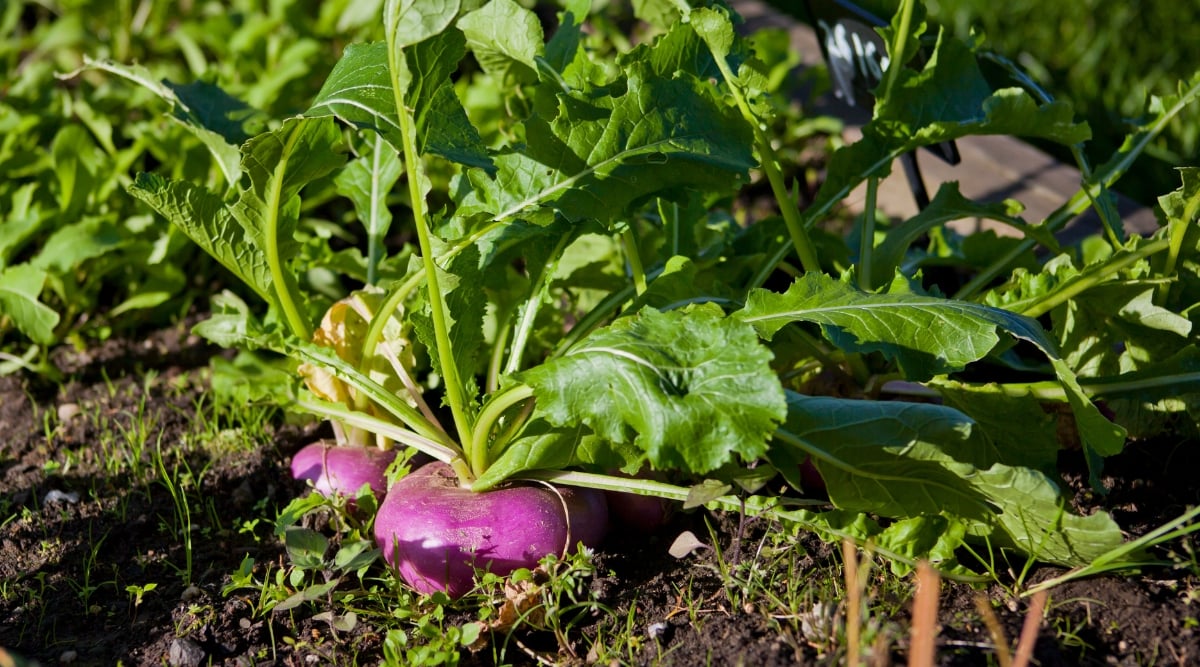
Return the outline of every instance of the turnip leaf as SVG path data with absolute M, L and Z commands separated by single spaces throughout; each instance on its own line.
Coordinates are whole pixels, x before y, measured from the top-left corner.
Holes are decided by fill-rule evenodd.
M 768 338 L 788 322 L 805 321 L 820 324 L 827 338 L 844 350 L 859 352 L 877 351 L 895 360 L 909 379 L 924 380 L 936 375 L 956 371 L 988 354 L 999 341 L 998 329 L 1038 347 L 1048 358 L 1074 413 L 1088 459 L 1093 487 L 1099 488 L 1100 458 L 1121 452 L 1126 438 L 1123 428 L 1108 421 L 1086 397 L 1073 372 L 1059 356 L 1055 344 L 1034 320 L 999 309 L 970 302 L 915 294 L 865 293 L 825 275 L 809 273 L 798 279 L 783 295 L 756 288 L 749 294 L 746 307 L 736 315 Z
M 1069 566 L 1087 563 L 1123 542 L 1120 528 L 1106 512 L 1081 517 L 1068 511 L 1069 499 L 1052 479 L 1031 468 L 1001 464 L 995 446 L 967 416 L 951 408 L 926 404 L 851 400 L 788 394 L 789 415 L 775 447 L 796 448 L 813 457 L 832 501 L 840 509 L 897 517 L 939 515 L 966 521 L 971 534 L 988 537 L 994 544 L 1015 548 L 1045 561 Z
M 140 173 L 130 188 L 130 193 L 150 206 L 182 231 L 194 242 L 265 300 L 272 303 L 270 272 L 265 253 L 248 235 L 246 230 L 234 219 L 221 197 L 189 182 L 166 179 L 156 174 Z
M 443 33 L 458 14 L 461 4 L 459 0 L 386 0 L 384 4 L 384 26 L 390 40 L 398 47 L 407 47 Z
M 766 451 L 766 439 L 784 415 L 783 391 L 769 366 L 771 353 L 756 341 L 752 330 L 735 320 L 723 317 L 719 308 L 710 306 L 660 313 L 650 308 L 596 331 L 561 356 L 518 375 L 518 379 L 534 387 L 538 414 L 557 427 L 583 422 L 602 438 L 618 444 L 634 444 L 655 468 L 680 469 L 704 474 L 737 457 L 750 460 Z
M 452 29 L 405 50 L 405 56 L 410 77 L 406 97 L 413 110 L 419 151 L 438 155 L 453 161 L 489 170 L 493 168 L 486 148 L 454 91 L 451 75 L 465 54 L 465 39 L 459 30 Z M 384 42 L 349 45 L 305 115 L 312 117 L 332 115 L 358 127 L 370 129 L 380 134 L 398 150 L 402 150 L 402 138 L 388 71 L 387 46 Z
M 581 92 L 560 93 L 554 118 L 535 116 L 525 123 L 526 146 L 496 156 L 497 174 L 493 180 L 481 172 L 468 173 L 475 191 L 463 199 L 459 213 L 485 211 L 500 220 L 526 215 L 546 205 L 573 220 L 594 219 L 612 221 L 634 204 L 656 195 L 669 195 L 687 187 L 725 191 L 743 181 L 754 163 L 750 147 L 750 129 L 736 113 L 717 100 L 710 85 L 690 77 L 660 78 L 648 72 L 646 66 L 637 62 L 630 71 L 624 92 L 615 96 L 597 96 Z
M 510 80 L 522 83 L 534 83 L 537 79 L 537 65 L 535 58 L 541 55 L 544 49 L 541 23 L 535 13 L 511 0 L 492 0 L 482 7 L 466 14 L 459 19 L 457 26 L 464 34 L 476 59 L 484 70 L 502 80 Z
M 338 191 L 352 201 L 359 219 L 366 229 L 368 238 L 367 267 L 367 284 L 377 284 L 379 265 L 383 258 L 383 242 L 392 222 L 392 214 L 387 205 L 387 198 L 402 173 L 402 164 L 395 149 L 384 142 L 380 135 L 373 134 L 373 139 L 369 149 L 360 157 L 352 161 L 340 172 L 335 180 Z
M 869 177 L 886 177 L 895 158 L 915 149 L 971 135 L 1001 134 L 1039 138 L 1070 145 L 1086 140 L 1091 135 L 1087 125 L 1074 122 L 1071 107 L 1063 102 L 1039 106 L 1029 94 L 1018 88 L 1007 88 L 993 92 L 983 76 L 971 47 L 959 40 L 941 34 L 932 55 L 920 72 L 906 68 L 900 72 L 889 95 L 877 102 L 873 119 L 863 127 L 863 139 L 837 151 L 831 156 L 826 180 L 805 215 L 809 225 L 826 214 L 832 206 Z

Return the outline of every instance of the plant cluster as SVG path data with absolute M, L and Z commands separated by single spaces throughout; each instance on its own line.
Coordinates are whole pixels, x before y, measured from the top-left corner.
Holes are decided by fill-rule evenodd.
M 1004 550 L 1060 565 L 1120 567 L 1146 561 L 1107 513 L 1076 514 L 1059 480 L 1056 416 L 1066 422 L 1098 492 L 1105 458 L 1121 452 L 1128 438 L 1196 428 L 1198 270 L 1200 170 L 1181 169 L 1182 186 L 1161 198 L 1162 227 L 1150 237 L 1126 236 L 1108 190 L 1165 125 L 1200 94 L 1200 76 L 1152 103 L 1144 123 L 1109 160 L 1093 169 L 1081 155 L 1089 128 L 1039 90 L 988 85 L 971 43 L 927 30 L 921 7 L 906 1 L 884 34 L 890 63 L 862 139 L 833 153 L 814 198 L 804 209 L 772 131 L 785 111 L 787 53 L 772 37 L 737 33 L 738 17 L 720 2 L 688 9 L 668 1 L 634 4 L 652 34 L 631 45 L 587 1 L 567 1 L 551 22 L 512 0 L 421 2 L 383 2 L 383 40 L 349 44 L 303 113 L 276 115 L 202 83 L 207 106 L 197 109 L 182 87 L 115 60 L 91 60 L 84 70 L 116 73 L 172 103 L 174 119 L 207 149 L 222 178 L 193 179 L 188 169 L 138 174 L 127 189 L 239 279 L 246 289 L 212 296 L 213 315 L 195 330 L 220 345 L 281 353 L 305 385 L 285 381 L 256 388 L 334 424 L 339 447 L 412 448 L 477 497 L 529 480 L 631 493 L 774 516 L 828 537 L 868 542 L 902 569 L 922 558 L 961 575 L 960 547 Z M 1084 180 L 1078 193 L 1045 220 L 1025 220 L 1018 202 L 977 204 L 946 183 L 927 208 L 909 220 L 879 220 L 873 205 L 877 182 L 909 150 L 974 134 L 1010 134 L 1061 143 L 1078 155 Z M 1062 247 L 1053 234 L 1089 206 L 1099 212 L 1104 231 L 1077 247 Z M 7 280 L 3 312 L 28 332 L 46 316 Z M 827 224 L 853 188 L 866 184 L 869 206 L 846 230 Z M 1017 234 L 958 236 L 945 223 L 975 217 L 1000 221 Z M 749 218 L 737 197 L 761 185 L 779 215 Z M 925 401 L 886 400 L 896 387 L 917 388 Z M 812 489 L 806 466 L 818 472 L 824 490 Z M 630 478 L 649 469 L 672 481 Z M 377 537 L 385 550 L 400 546 L 390 534 Z M 931 50 L 923 65 L 912 64 L 922 45 Z

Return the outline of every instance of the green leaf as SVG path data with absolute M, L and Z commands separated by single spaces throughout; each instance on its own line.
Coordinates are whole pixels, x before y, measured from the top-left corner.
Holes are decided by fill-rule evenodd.
M 451 75 L 465 54 L 465 39 L 460 31 L 452 29 L 405 50 L 405 56 L 410 79 L 406 92 L 406 101 L 414 111 L 418 151 L 439 155 L 455 162 L 488 170 L 493 168 L 487 149 L 454 91 Z M 358 127 L 370 129 L 382 135 L 396 150 L 402 150 L 402 140 L 388 68 L 387 45 L 381 42 L 348 46 L 305 115 L 313 117 L 332 115 Z
M 997 462 L 1008 465 L 1029 467 L 1050 475 L 1056 472 L 1060 444 L 1056 435 L 1056 419 L 1044 410 L 1041 403 L 1033 394 L 1013 395 L 997 384 L 972 385 L 940 378 L 933 383 L 946 404 L 968 415 L 996 446 Z
M 403 48 L 418 43 L 443 32 L 456 18 L 461 4 L 459 0 L 387 0 L 384 5 L 384 27 L 390 41 L 397 48 Z
M 911 245 L 932 230 L 954 220 L 977 218 L 1001 221 L 1029 236 L 1038 239 L 1044 247 L 1054 248 L 1057 244 L 1051 235 L 1043 233 L 1037 228 L 1030 226 L 1019 216 L 1013 201 L 985 204 L 969 200 L 962 196 L 956 181 L 949 181 L 942 184 L 930 204 L 912 217 L 887 231 L 886 238 L 874 248 L 872 273 L 876 276 L 891 276 L 900 266 L 905 253 Z
M 200 140 L 210 151 L 231 186 L 236 184 L 240 157 L 237 146 L 250 137 L 248 130 L 264 122 L 265 114 L 230 95 L 217 86 L 206 82 L 195 82 L 181 85 L 165 80 L 157 80 L 147 68 L 137 65 L 126 65 L 109 60 L 92 61 L 85 56 L 83 69 L 96 69 L 120 76 L 150 91 L 171 105 L 171 118 Z
M 45 242 L 40 252 L 30 263 L 52 274 L 64 274 L 71 271 L 84 261 L 98 257 L 131 244 L 134 241 L 111 221 L 105 218 L 88 218 L 76 223 L 59 227 Z
M 735 316 L 755 327 L 759 334 L 768 338 L 789 322 L 804 321 L 820 324 L 827 337 L 842 349 L 859 352 L 877 351 L 895 360 L 907 378 L 918 381 L 962 369 L 968 364 L 986 356 L 1000 340 L 996 329 L 1001 328 L 1023 339 L 1042 342 L 1048 350 L 1054 347 L 1035 322 L 1002 310 L 968 302 L 915 294 L 869 294 L 823 274 L 808 273 L 794 282 L 783 295 L 756 288 L 748 295 L 746 307 Z
M 188 182 L 166 179 L 156 174 L 140 173 L 129 189 L 130 194 L 147 204 L 181 230 L 192 240 L 267 302 L 273 302 L 270 273 L 265 254 L 232 215 L 220 197 Z
M 542 53 L 544 37 L 540 21 L 534 13 L 511 0 L 492 0 L 479 9 L 468 13 L 458 20 L 457 26 L 465 35 L 469 45 L 480 65 L 485 71 L 505 81 L 511 80 L 520 83 L 533 83 L 538 79 L 536 58 Z
M 859 544 L 869 545 L 869 549 L 888 558 L 891 571 L 900 576 L 905 576 L 914 569 L 918 560 L 928 561 L 941 573 L 968 580 L 976 578 L 969 570 L 957 563 L 956 552 L 965 542 L 966 526 L 963 522 L 939 516 L 923 516 L 891 521 L 886 528 L 866 514 L 835 509 L 821 512 L 806 510 L 779 511 L 774 513 L 785 525 L 796 524 L 805 530 L 813 531 L 825 542 L 839 543 L 848 538 Z
M 920 72 L 905 68 L 900 72 L 890 95 L 877 101 L 874 117 L 863 129 L 863 139 L 835 152 L 830 158 L 827 176 L 813 203 L 804 213 L 810 226 L 866 178 L 887 176 L 895 158 L 914 149 L 970 135 L 997 134 L 1033 137 L 1070 145 L 1085 141 L 1091 135 L 1087 125 L 1074 123 L 1071 106 L 1061 103 L 1039 106 L 1028 93 L 1014 87 L 992 92 L 981 72 L 972 49 L 959 40 L 940 34 L 933 54 Z
M 662 79 L 646 73 L 640 64 L 630 73 L 624 93 L 614 97 L 596 97 L 578 93 L 560 93 L 556 118 L 533 117 L 525 124 L 526 145 L 519 151 L 496 156 L 498 172 L 494 181 L 476 172 L 469 175 L 476 191 L 464 202 L 467 211 L 486 211 L 498 220 L 519 216 L 543 206 L 550 206 L 572 220 L 593 219 L 610 222 L 649 197 L 671 195 L 690 187 L 723 193 L 744 180 L 753 164 L 750 129 L 736 112 L 715 100 L 710 85 L 688 77 Z
M 822 274 L 808 273 L 793 283 L 783 295 L 756 288 L 748 295 L 746 307 L 735 315 L 754 326 L 767 339 L 789 322 L 802 321 L 818 323 L 831 342 L 846 351 L 865 352 L 877 351 L 894 360 L 909 379 L 922 380 L 959 370 L 988 354 L 999 340 L 997 328 L 1033 344 L 1046 354 L 1073 410 L 1088 459 L 1093 487 L 1102 488 L 1099 480 L 1100 458 L 1121 452 L 1125 441 L 1125 430 L 1107 420 L 1085 395 L 1070 367 L 1059 357 L 1055 346 L 1036 321 L 1003 310 L 970 302 L 912 294 L 869 294 Z
M 473 398 L 478 393 L 475 378 L 482 360 L 484 347 L 483 324 L 487 303 L 486 294 L 480 287 L 485 281 L 479 266 L 479 253 L 474 245 L 454 256 L 447 266 L 438 266 L 438 278 L 447 309 L 449 332 L 451 347 L 459 375 L 465 385 L 466 395 Z M 435 349 L 436 341 L 431 309 L 426 290 L 422 289 L 420 304 L 410 317 L 413 329 L 420 341 L 430 350 Z M 442 360 L 439 355 L 430 355 L 434 371 L 443 377 Z
M 380 135 L 374 134 L 373 146 L 360 157 L 350 162 L 336 177 L 335 184 L 339 193 L 352 201 L 359 220 L 366 229 L 368 237 L 367 284 L 376 284 L 379 264 L 383 258 L 383 243 L 392 222 L 392 214 L 387 205 L 387 197 L 402 174 L 402 164 L 395 149 L 383 141 Z
M 47 274 L 37 267 L 26 264 L 20 264 L 0 271 L 0 315 L 10 319 L 20 331 L 37 344 L 48 345 L 55 342 L 54 330 L 60 319 L 58 313 L 38 300 Z
M 1121 530 L 1108 514 L 1100 512 L 1084 517 L 1068 512 L 1069 500 L 1048 476 L 1031 468 L 1001 464 L 995 447 L 967 416 L 950 408 L 926 404 L 849 400 L 788 394 L 788 419 L 780 429 L 780 447 L 794 447 L 812 456 L 835 506 L 844 510 L 874 513 L 889 517 L 943 516 L 966 521 L 973 535 L 990 539 L 995 544 L 1017 549 L 1040 560 L 1070 566 L 1087 563 L 1123 542 Z
M 471 487 L 476 491 L 486 490 L 513 476 L 525 471 L 542 469 L 551 470 L 561 470 L 573 465 L 594 462 L 582 449 L 590 449 L 589 442 L 596 438 L 587 427 L 579 423 L 570 426 L 554 427 L 543 419 L 534 419 L 527 424 L 516 438 L 506 446 L 502 454 L 492 462 L 484 474 L 478 477 Z
M 648 309 L 596 331 L 561 356 L 518 375 L 518 379 L 534 387 L 538 414 L 557 427 L 585 423 L 600 437 L 618 444 L 632 443 L 645 452 L 655 468 L 677 468 L 699 473 L 711 471 L 737 456 L 749 461 L 766 451 L 766 439 L 783 415 L 783 392 L 769 365 L 771 353 L 758 343 L 751 329 L 723 315 L 715 306 L 662 313 Z

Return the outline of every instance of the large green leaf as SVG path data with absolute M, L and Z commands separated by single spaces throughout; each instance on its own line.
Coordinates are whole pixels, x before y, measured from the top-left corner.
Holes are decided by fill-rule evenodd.
M 715 99 L 711 85 L 690 77 L 667 79 L 651 75 L 638 63 L 629 74 L 624 92 L 616 96 L 595 97 L 582 93 L 560 93 L 555 118 L 533 117 L 525 125 L 525 146 L 496 158 L 498 172 L 494 180 L 474 171 L 470 176 L 475 192 L 464 201 L 464 211 L 487 211 L 495 220 L 525 215 L 541 206 L 550 206 L 570 219 L 615 220 L 633 204 L 655 195 L 667 195 L 688 187 L 725 192 L 744 180 L 753 163 L 749 128 L 737 113 Z
M 1069 512 L 1069 499 L 1046 474 L 1027 467 L 1002 464 L 996 447 L 965 414 L 944 406 L 898 402 L 873 402 L 788 394 L 788 417 L 775 447 L 798 449 L 811 457 L 826 484 L 831 501 L 840 509 L 872 513 L 898 518 L 938 515 L 966 521 L 971 533 L 999 545 L 1016 548 L 1041 560 L 1069 566 L 1085 564 L 1122 543 L 1121 530 L 1108 514 L 1100 512 L 1084 517 Z
M 129 189 L 130 193 L 150 206 L 161 215 L 184 232 L 188 237 L 265 300 L 272 302 L 270 273 L 265 253 L 236 221 L 220 197 L 189 182 L 166 179 L 156 174 L 140 173 Z
M 749 461 L 766 452 L 766 440 L 784 413 L 783 391 L 769 366 L 771 353 L 757 341 L 751 328 L 725 316 L 714 306 L 662 313 L 648 308 L 596 331 L 560 357 L 520 374 L 518 378 L 534 388 L 538 413 L 556 427 L 584 423 L 600 437 L 619 444 L 632 443 L 643 451 L 655 468 L 676 468 L 701 473 L 711 471 L 737 456 Z
M 988 354 L 999 341 L 997 329 L 1033 344 L 1045 352 L 1073 410 L 1089 460 L 1093 486 L 1099 488 L 1100 458 L 1121 452 L 1125 441 L 1124 430 L 1106 419 L 1084 394 L 1073 372 L 1058 355 L 1055 345 L 1035 321 L 1003 310 L 965 301 L 913 294 L 866 293 L 823 274 L 808 273 L 793 283 L 783 295 L 756 288 L 748 295 L 746 307 L 735 316 L 753 325 L 767 339 L 789 322 L 803 321 L 820 324 L 827 338 L 844 350 L 858 352 L 879 352 L 894 360 L 909 379 L 921 380 L 959 370 Z
M 909 379 L 924 380 L 936 375 L 957 371 L 988 354 L 999 341 L 998 328 L 1024 339 L 1042 343 L 1048 349 L 1054 349 L 1036 322 L 999 309 L 968 302 L 915 294 L 880 294 L 863 292 L 850 285 L 822 274 L 809 273 L 794 282 L 783 295 L 756 288 L 748 295 L 746 307 L 736 316 L 755 327 L 767 339 L 789 322 L 806 321 L 820 324 L 829 339 L 843 349 L 860 352 L 878 351 L 895 360 Z
M 10 319 L 18 329 L 36 343 L 49 345 L 55 341 L 54 330 L 59 321 L 59 314 L 38 300 L 47 274 L 39 268 L 26 264 L 20 264 L 0 271 L 0 315 Z
M 490 170 L 492 164 L 486 148 L 455 93 L 451 77 L 465 53 L 465 37 L 456 29 L 449 29 L 404 51 L 409 79 L 404 98 L 413 111 L 416 127 L 418 151 L 439 155 L 455 162 Z M 397 150 L 402 150 L 402 139 L 389 72 L 387 46 L 383 41 L 348 46 L 305 115 L 314 117 L 332 115 L 362 128 L 368 128 L 383 135 Z
M 418 43 L 443 32 L 457 16 L 461 5 L 460 0 L 387 0 L 384 4 L 384 27 L 390 41 L 399 49 Z
M 538 79 L 536 59 L 544 50 L 542 26 L 536 14 L 511 0 L 492 0 L 480 8 L 466 14 L 458 21 L 457 26 L 464 34 L 476 59 L 484 70 L 504 80 L 511 80 L 521 83 L 532 83 Z
M 127 65 L 108 60 L 91 60 L 85 56 L 84 69 L 96 69 L 120 76 L 150 91 L 171 105 L 171 118 L 200 140 L 210 151 L 231 186 L 236 183 L 240 156 L 237 146 L 249 138 L 248 130 L 264 121 L 266 115 L 227 93 L 216 85 L 201 81 L 184 84 L 177 84 L 167 80 L 157 80 L 145 66 Z

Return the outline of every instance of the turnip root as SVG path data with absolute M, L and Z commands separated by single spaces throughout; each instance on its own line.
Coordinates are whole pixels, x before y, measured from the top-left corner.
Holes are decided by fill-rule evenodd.
M 625 492 L 607 491 L 605 493 L 611 515 L 615 523 L 631 528 L 643 534 L 654 533 L 668 522 L 674 514 L 677 503 L 668 499 L 655 496 L 648 496 Z
M 813 495 L 820 495 L 826 493 L 826 484 L 821 474 L 810 457 L 806 457 L 804 461 L 799 464 L 800 474 L 800 478 L 803 485 L 803 490 L 806 494 Z
M 540 485 L 515 486 L 477 493 L 461 487 L 450 465 L 436 461 L 413 472 L 392 486 L 375 519 L 375 536 L 386 560 L 414 590 L 424 593 L 443 591 L 456 598 L 471 590 L 476 567 L 502 576 L 520 568 L 534 568 L 545 555 L 563 553 L 580 541 L 593 548 L 602 540 L 607 522 L 607 509 L 602 492 L 567 487 L 554 490 Z
M 319 440 L 304 447 L 292 458 L 291 469 L 294 478 L 312 481 L 316 490 L 326 496 L 354 495 L 363 484 L 369 484 L 378 498 L 386 493 L 386 470 L 396 456 L 396 451 L 387 451 L 372 447 L 340 446 Z

